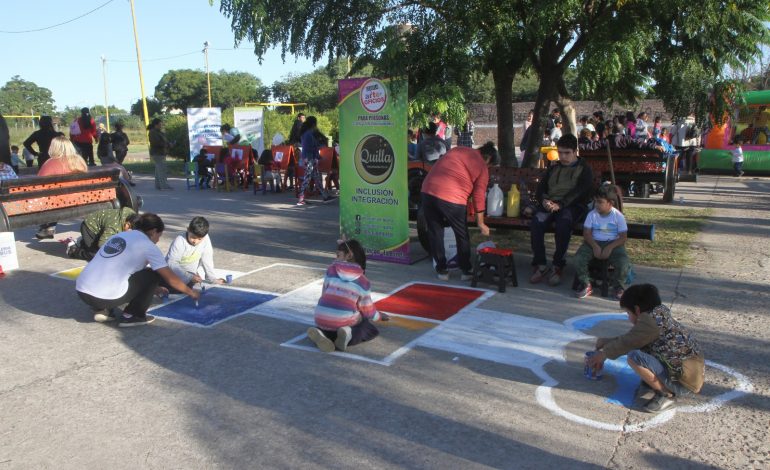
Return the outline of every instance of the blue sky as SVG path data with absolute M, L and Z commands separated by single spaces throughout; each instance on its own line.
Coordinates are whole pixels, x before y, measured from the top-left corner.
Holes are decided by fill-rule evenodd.
M 81 107 L 104 103 L 101 56 L 106 55 L 109 104 L 126 109 L 141 96 L 131 19 L 129 0 L 114 0 L 108 5 L 78 20 L 46 31 L 17 34 L 0 33 L 3 59 L 0 69 L 0 86 L 16 75 L 51 90 L 58 110 L 68 106 Z M 260 66 L 249 42 L 242 42 L 237 50 L 233 50 L 234 38 L 229 21 L 219 10 L 219 1 L 210 6 L 208 0 L 135 0 L 136 12 L 146 94 L 152 95 L 156 84 L 164 73 L 171 69 L 187 68 L 204 70 L 203 42 L 210 41 L 209 64 L 211 70 L 244 71 L 254 74 L 268 85 L 290 73 L 304 73 L 326 63 L 313 64 L 308 60 L 287 56 L 284 64 L 277 49 L 268 53 Z M 3 2 L 1 31 L 16 31 L 42 28 L 72 19 L 103 4 L 109 0 L 28 0 Z M 171 59 L 153 60 L 188 54 Z

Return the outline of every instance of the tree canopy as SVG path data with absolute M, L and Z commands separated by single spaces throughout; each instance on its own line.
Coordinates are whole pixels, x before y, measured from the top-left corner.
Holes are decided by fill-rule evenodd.
M 27 115 L 32 112 L 41 115 L 46 114 L 51 115 L 54 111 L 54 101 L 52 93 L 49 89 L 39 86 L 33 82 L 22 79 L 19 75 L 15 75 L 0 89 L 0 113 L 7 115 Z
M 164 74 L 155 88 L 155 97 L 163 107 L 170 109 L 178 109 L 186 113 L 187 108 L 194 107 L 203 107 L 208 105 L 208 94 L 206 73 L 199 70 L 179 69 L 169 71 Z M 212 105 L 224 108 L 229 108 L 249 102 L 265 101 L 269 96 L 269 89 L 254 75 L 244 72 L 231 72 L 222 71 L 210 73 L 211 85 Z
M 692 100 L 702 104 L 715 84 L 722 82 L 724 68 L 756 58 L 759 45 L 768 42 L 769 3 L 765 0 L 730 0 L 707 2 L 672 0 L 663 5 L 653 0 L 425 0 L 366 0 L 358 2 L 307 2 L 303 0 L 222 0 L 220 10 L 230 18 L 236 42 L 250 40 L 259 59 L 272 47 L 280 48 L 282 53 L 311 58 L 349 56 L 374 62 L 375 70 L 409 76 L 410 94 L 416 94 L 432 85 L 454 85 L 466 90 L 474 73 L 491 74 L 498 115 L 498 142 L 505 164 L 513 164 L 513 127 L 511 107 L 514 78 L 532 69 L 538 78 L 535 125 L 540 129 L 550 102 L 555 102 L 567 119 L 565 131 L 574 130 L 575 116 L 572 100 L 585 96 L 631 104 L 648 93 L 650 87 L 671 109 L 684 107 L 678 94 L 697 84 L 698 88 Z M 525 165 L 535 164 L 534 140 Z M 688 72 L 683 78 L 676 71 L 681 65 Z M 689 111 L 702 111 L 703 106 L 691 104 Z M 574 84 L 567 83 L 572 73 Z

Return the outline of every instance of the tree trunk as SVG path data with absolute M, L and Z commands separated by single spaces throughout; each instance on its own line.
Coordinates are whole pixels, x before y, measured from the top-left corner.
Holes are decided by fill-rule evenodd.
M 576 131 L 577 128 L 576 123 L 576 110 L 572 101 L 572 100 L 564 96 L 560 96 L 557 102 L 562 118 L 563 125 L 562 132 L 564 135 L 568 134 L 572 134 L 578 137 Z
M 521 167 L 536 168 L 541 157 L 539 148 L 540 149 L 543 137 L 545 118 L 548 113 L 548 107 L 550 103 L 558 94 L 556 91 L 556 80 L 545 74 L 541 77 L 534 109 L 534 114 L 532 124 L 532 129 L 529 134 L 530 138 L 526 150 L 526 154 Z
M 498 150 L 501 156 L 501 166 L 508 167 L 518 167 L 518 162 L 515 156 L 513 111 L 512 104 L 512 84 L 515 73 L 502 67 L 497 67 L 492 70 L 495 89 L 497 117 Z

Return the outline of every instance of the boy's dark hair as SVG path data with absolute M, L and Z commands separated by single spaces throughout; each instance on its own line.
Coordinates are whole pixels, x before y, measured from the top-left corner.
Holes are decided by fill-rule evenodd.
M 163 121 L 159 118 L 154 118 L 147 127 L 148 131 L 154 128 Z
M 364 272 L 366 268 L 366 255 L 365 251 L 360 243 L 354 239 L 349 240 L 344 240 L 338 245 L 337 250 L 341 252 L 346 253 L 352 254 L 354 262 L 360 266 Z
M 131 214 L 130 214 L 125 218 L 124 223 L 130 224 L 130 228 L 134 228 L 136 224 L 140 217 L 139 214 L 133 213 Z
M 260 156 L 257 163 L 260 165 L 264 165 L 268 163 L 273 160 L 272 151 L 269 149 L 264 149 L 260 155 Z
M 657 287 L 651 284 L 637 284 L 631 286 L 625 290 L 620 300 L 620 306 L 626 310 L 634 311 L 637 306 L 640 312 L 649 312 L 662 303 Z
M 599 198 L 604 199 L 610 202 L 615 209 L 622 212 L 623 208 L 622 191 L 620 191 L 618 187 L 608 183 L 601 185 L 597 190 L 594 196 L 595 199 Z
M 207 155 L 207 152 L 205 148 L 201 148 L 199 152 L 199 155 Z
M 426 128 L 425 127 L 424 132 L 427 134 L 434 135 L 437 133 L 438 129 L 438 125 L 434 122 L 430 122 Z
M 163 232 L 165 229 L 164 223 L 161 218 L 157 215 L 153 213 L 145 213 L 140 215 L 133 225 L 133 229 L 139 230 L 146 233 L 154 229 L 159 232 Z
M 229 151 L 227 147 L 224 147 L 220 149 L 219 156 L 222 157 L 228 157 L 229 155 Z
M 739 143 L 743 144 L 745 140 L 744 141 L 744 137 L 739 135 L 740 136 L 736 136 L 734 140 L 734 144 L 738 144 Z
M 557 142 L 557 147 L 572 149 L 572 150 L 577 151 L 578 146 L 578 142 L 576 137 L 572 134 L 563 134 Z
M 497 166 L 500 162 L 500 158 L 498 150 L 495 147 L 493 142 L 489 141 L 482 146 L 477 150 L 483 155 L 481 156 L 489 157 L 489 165 L 493 166 Z
M 15 145 L 11 145 L 11 147 L 10 147 L 12 151 L 14 150 L 18 151 L 19 149 L 19 147 Z
M 196 216 L 189 222 L 188 230 L 191 234 L 197 238 L 203 238 L 208 234 L 209 230 L 209 222 L 204 217 Z

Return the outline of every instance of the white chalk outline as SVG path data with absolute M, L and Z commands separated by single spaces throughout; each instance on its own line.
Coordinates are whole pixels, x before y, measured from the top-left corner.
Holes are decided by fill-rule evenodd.
M 737 385 L 734 389 L 716 396 L 708 402 L 699 405 L 674 408 L 663 412 L 648 420 L 639 423 L 622 425 L 597 421 L 577 415 L 561 408 L 553 399 L 552 390 L 559 383 L 540 367 L 531 370 L 543 380 L 543 384 L 537 387 L 535 394 L 538 403 L 552 413 L 561 417 L 580 424 L 599 429 L 627 433 L 641 432 L 661 425 L 671 420 L 678 411 L 685 413 L 696 413 L 716 411 L 730 401 L 741 397 L 753 391 L 753 385 L 746 376 L 729 367 L 707 360 L 706 364 L 736 378 Z M 566 320 L 563 324 L 574 329 L 574 323 L 583 319 L 599 316 L 607 316 L 607 313 L 597 313 L 577 316 Z M 623 316 L 619 313 L 617 320 L 622 320 Z
M 401 285 L 384 294 L 372 293 L 372 297 L 374 302 L 390 296 L 413 285 L 418 284 L 472 290 L 482 292 L 480 296 L 464 307 L 458 310 L 453 316 L 467 310 L 475 308 L 496 293 L 483 288 L 461 287 L 431 282 L 413 281 Z M 427 332 L 409 341 L 381 360 L 371 358 L 351 353 L 335 351 L 327 354 L 348 359 L 358 360 L 388 367 L 401 357 L 414 348 Z M 292 321 L 300 319 L 288 318 L 280 312 L 269 312 L 269 306 L 265 306 L 267 302 L 253 308 L 249 313 L 279 319 Z M 317 353 L 322 352 L 316 348 L 297 344 L 308 335 L 304 333 L 280 344 L 282 346 Z M 440 325 L 444 321 L 435 319 L 419 317 L 394 313 L 383 310 L 388 315 Z M 315 280 L 289 292 L 285 296 L 319 283 L 319 280 Z M 316 325 L 309 316 L 307 321 L 299 322 L 312 326 Z

